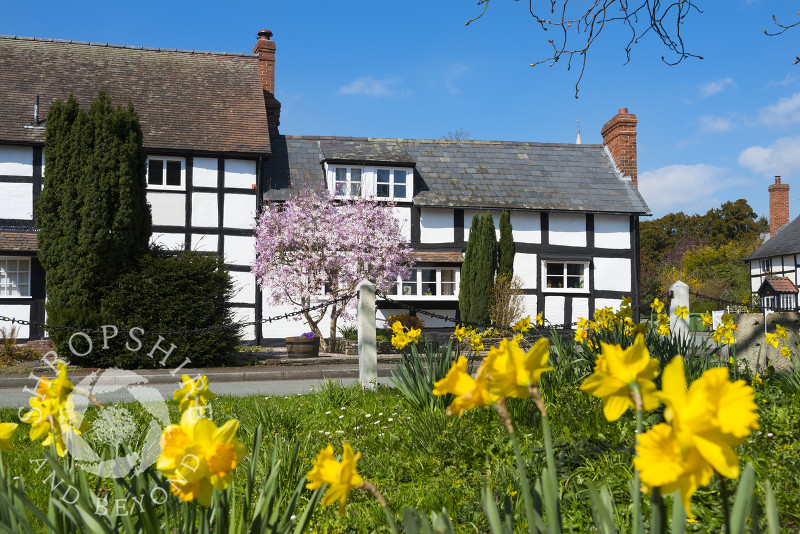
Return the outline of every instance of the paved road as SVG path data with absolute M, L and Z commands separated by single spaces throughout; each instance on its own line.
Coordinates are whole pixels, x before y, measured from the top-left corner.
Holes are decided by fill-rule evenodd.
M 216 395 L 246 396 L 251 395 L 280 396 L 311 392 L 313 388 L 318 390 L 326 380 L 323 379 L 298 379 L 294 380 L 272 380 L 229 382 L 211 382 L 211 389 Z M 23 391 L 23 387 L 0 388 L 0 407 L 27 407 L 31 393 Z M 115 391 L 104 392 L 98 395 L 98 399 L 103 403 L 112 403 L 130 401 L 134 400 L 129 390 L 123 387 Z M 148 388 L 154 388 L 163 399 L 170 399 L 176 388 L 176 384 L 161 383 L 163 384 L 148 384 Z M 345 385 L 356 383 L 358 378 L 330 378 Z M 390 384 L 388 377 L 380 377 L 377 382 L 386 385 Z

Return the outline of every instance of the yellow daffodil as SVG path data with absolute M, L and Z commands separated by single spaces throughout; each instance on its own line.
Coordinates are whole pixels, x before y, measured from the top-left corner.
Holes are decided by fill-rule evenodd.
M 651 305 L 651 309 L 656 313 L 659 314 L 663 311 L 664 303 L 660 301 L 656 298 Z
M 532 328 L 530 316 L 524 317 L 526 318 L 521 319 L 515 323 L 512 327 L 513 331 L 518 333 L 522 333 L 526 332 Z
M 392 325 L 391 329 L 394 334 L 401 334 L 405 333 L 405 329 L 400 321 L 395 321 Z
M 188 375 L 181 375 L 182 384 L 179 389 L 173 393 L 173 400 L 179 401 L 179 410 L 183 411 L 190 407 L 200 407 L 205 406 L 214 395 L 209 389 L 209 384 L 206 376 L 199 376 L 196 381 L 192 380 Z
M 788 339 L 787 330 L 786 332 L 785 328 L 780 325 L 776 325 L 775 330 L 775 334 L 778 338 L 786 340 Z
M 516 333 L 512 338 L 513 341 L 518 342 L 522 341 L 524 336 L 523 335 L 522 333 Z
M 788 346 L 783 345 L 780 350 L 780 354 L 784 357 L 790 360 L 791 360 L 791 352 Z
M 763 384 L 763 381 L 760 376 L 760 373 L 757 373 L 753 379 L 753 385 L 755 386 L 756 384 L 761 385 Z
M 692 494 L 701 485 L 707 484 L 714 471 L 729 478 L 738 477 L 738 458 L 733 448 L 741 443 L 758 424 L 753 388 L 741 380 L 730 382 L 727 368 L 710 368 L 687 389 L 682 357 L 677 356 L 665 367 L 662 377 L 663 390 L 656 395 L 666 406 L 664 417 L 669 424 L 659 424 L 641 437 L 634 462 L 646 491 L 653 487 L 660 487 L 663 494 L 679 490 L 685 508 L 691 516 L 690 502 Z
M 58 405 L 63 405 L 67 398 L 74 388 L 68 377 L 66 366 L 62 361 L 57 364 L 57 375 L 55 379 L 49 379 L 45 377 L 40 377 L 35 395 L 42 400 L 55 399 Z
M 172 493 L 184 501 L 196 500 L 202 506 L 210 506 L 213 489 L 223 490 L 232 482 L 232 472 L 246 454 L 246 446 L 235 437 L 239 424 L 238 420 L 229 420 L 219 428 L 211 419 L 204 417 L 197 417 L 190 411 L 185 411 L 179 425 L 169 425 L 164 429 L 161 439 L 161 453 L 157 460 L 156 467 L 167 479 Z
M 644 322 L 637 324 L 635 331 L 635 335 L 640 335 L 638 334 L 644 335 L 648 333 L 650 327 L 649 327 L 648 323 Z
M 530 396 L 529 386 L 535 386 L 543 373 L 554 368 L 547 365 L 549 354 L 549 340 L 543 337 L 526 353 L 519 346 L 518 342 L 502 339 L 498 347 L 492 347 L 485 360 L 485 370 L 489 377 L 489 392 L 498 397 L 507 397 L 526 398 Z
M 652 410 L 657 407 L 658 401 L 655 395 L 656 388 L 653 381 L 658 374 L 659 366 L 658 361 L 650 356 L 642 335 L 637 335 L 633 345 L 623 350 L 620 346 L 601 343 L 602 351 L 597 358 L 594 371 L 580 386 L 581 390 L 603 400 L 604 413 L 608 421 L 616 421 L 629 408 L 636 408 L 631 394 L 633 385 L 639 389 L 644 410 Z
M 0 450 L 8 451 L 11 450 L 10 438 L 18 427 L 18 423 L 0 423 Z
M 485 349 L 484 345 L 482 341 L 482 337 L 475 335 L 471 340 L 471 346 L 472 350 L 476 352 L 481 351 Z
M 399 350 L 405 348 L 410 342 L 409 338 L 405 332 L 401 332 L 399 333 L 395 333 L 392 337 L 391 342 L 394 347 Z
M 709 328 L 713 326 L 713 318 L 710 312 L 706 311 L 702 316 L 702 318 L 703 326 Z
M 79 434 L 80 430 L 70 423 L 78 419 L 72 401 L 69 397 L 63 404 L 59 404 L 57 397 L 43 400 L 38 397 L 33 397 L 28 401 L 32 409 L 20 418 L 21 422 L 30 424 L 29 438 L 33 441 L 43 440 L 42 445 L 48 447 L 54 443 L 56 447 L 56 451 L 59 456 L 65 456 L 67 452 L 67 444 L 65 440 L 65 436 L 69 439 L 71 435 Z
M 474 378 L 467 372 L 468 361 L 466 357 L 460 356 L 444 378 L 434 383 L 433 395 L 440 396 L 451 394 L 456 397 L 447 409 L 448 415 L 456 414 L 460 416 L 466 410 L 495 403 L 498 399 L 488 392 L 488 377 L 484 371 L 483 363 Z
M 457 325 L 455 329 L 454 334 L 458 340 L 459 342 L 463 340 L 463 338 L 467 336 L 467 328 L 461 325 Z
M 735 363 L 735 361 L 733 357 L 731 355 L 729 358 L 729 365 L 734 365 Z
M 543 325 L 544 321 L 543 312 L 539 312 L 536 316 L 535 320 L 536 324 L 540 326 Z
M 340 516 L 344 516 L 348 497 L 351 491 L 359 486 L 364 482 L 361 476 L 356 472 L 356 463 L 361 457 L 361 453 L 354 453 L 350 445 L 343 441 L 343 453 L 341 463 L 335 459 L 333 448 L 330 444 L 320 451 L 313 465 L 312 470 L 308 472 L 307 477 L 308 483 L 305 488 L 313 490 L 320 488 L 325 484 L 330 485 L 322 501 L 323 506 L 327 506 L 339 499 L 338 511 Z
M 687 307 L 685 306 L 677 306 L 676 310 L 674 311 L 674 315 L 675 315 L 680 319 L 686 319 L 688 318 L 688 314 L 689 312 Z
M 665 325 L 663 324 L 658 327 L 659 332 L 662 336 L 666 336 L 670 335 L 670 330 L 669 325 Z
M 773 346 L 774 348 L 778 348 L 779 344 L 779 342 L 778 337 L 774 334 L 770 333 L 766 333 L 765 336 L 765 340 L 767 344 Z
M 406 335 L 409 343 L 416 344 L 417 344 L 420 339 L 421 335 L 421 329 L 412 329 L 414 328 L 410 329 Z

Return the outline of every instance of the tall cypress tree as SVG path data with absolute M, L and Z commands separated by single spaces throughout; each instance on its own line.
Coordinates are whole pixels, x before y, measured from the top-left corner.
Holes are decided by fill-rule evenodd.
M 471 321 L 471 295 L 473 283 L 473 268 L 479 234 L 478 230 L 481 223 L 481 218 L 479 214 L 475 214 L 472 219 L 469 237 L 467 245 L 460 275 L 459 294 L 459 308 L 461 319 L 465 321 Z
M 40 260 L 46 272 L 47 308 L 49 322 L 56 325 L 83 320 L 97 322 L 103 293 L 121 274 L 133 268 L 138 258 L 147 251 L 152 223 L 150 209 L 146 199 L 145 167 L 146 159 L 139 120 L 132 105 L 114 108 L 106 95 L 101 91 L 97 100 L 91 104 L 88 112 L 81 109 L 71 94 L 65 103 L 55 102 L 50 108 L 46 123 L 44 188 L 36 204 L 36 222 L 41 229 L 38 235 Z M 58 349 L 63 351 L 64 336 L 53 330 L 52 335 Z
M 499 228 L 500 232 L 500 238 L 498 244 L 498 276 L 507 276 L 509 280 L 513 277 L 513 267 L 515 251 L 509 211 L 503 210 L 500 216 Z
M 491 213 L 487 211 L 482 216 L 479 224 L 475 256 L 473 267 L 470 292 L 470 313 L 469 320 L 476 323 L 489 324 L 490 316 L 491 297 L 497 265 L 497 242 L 494 221 Z

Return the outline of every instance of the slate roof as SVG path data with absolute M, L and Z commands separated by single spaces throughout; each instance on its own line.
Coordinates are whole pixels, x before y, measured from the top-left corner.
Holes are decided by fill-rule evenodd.
M 10 232 L 4 232 L 0 231 L 0 250 L 5 251 L 38 252 L 37 235 L 34 233 Z
M 786 277 L 767 277 L 764 281 L 758 291 L 760 295 L 765 286 L 771 287 L 775 293 L 798 293 L 798 289 L 791 280 Z
M 65 100 L 71 91 L 82 106 L 87 108 L 101 90 L 105 91 L 115 105 L 126 105 L 131 100 L 141 120 L 145 146 L 149 152 L 166 151 L 231 152 L 250 155 L 265 155 L 269 153 L 269 139 L 264 94 L 260 79 L 257 54 L 234 54 L 127 46 L 59 40 L 0 36 L 0 142 L 44 144 L 44 129 L 24 128 L 33 122 L 34 95 L 40 94 L 40 119 L 44 120 L 50 105 L 56 99 Z
M 328 158 L 354 154 L 352 164 L 380 164 L 367 158 L 357 160 L 360 156 L 376 154 L 375 159 L 390 153 L 400 156 L 404 150 L 414 162 L 416 190 L 413 199 L 414 204 L 421 206 L 464 208 L 497 208 L 647 214 L 649 209 L 632 181 L 620 175 L 606 149 L 601 145 L 549 144 L 527 142 L 426 140 L 283 136 L 273 139 L 273 153 L 265 169 L 266 198 L 284 201 L 294 191 L 308 188 L 323 193 L 325 186 L 322 162 Z M 408 166 L 407 161 L 397 161 L 397 166 Z
M 766 258 L 784 255 L 791 255 L 800 253 L 800 216 L 783 227 L 772 237 L 768 240 L 755 251 L 746 257 L 744 261 Z

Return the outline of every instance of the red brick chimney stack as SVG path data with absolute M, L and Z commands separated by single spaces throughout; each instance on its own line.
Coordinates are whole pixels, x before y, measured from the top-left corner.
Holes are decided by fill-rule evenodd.
M 631 178 L 635 187 L 638 187 L 636 131 L 637 117 L 629 113 L 627 108 L 620 108 L 618 114 L 605 124 L 601 131 L 604 146 L 608 148 L 617 167 L 624 176 Z
M 281 103 L 274 97 L 275 89 L 275 57 L 276 45 L 271 39 L 273 33 L 269 30 L 263 29 L 258 32 L 258 39 L 252 53 L 259 55 L 259 69 L 265 100 L 270 135 L 275 136 L 279 135 L 278 130 L 280 119 L 280 113 Z
M 781 176 L 775 176 L 775 183 L 768 186 L 769 196 L 770 218 L 770 237 L 773 237 L 779 229 L 789 223 L 789 192 L 790 186 L 787 184 L 781 184 Z

